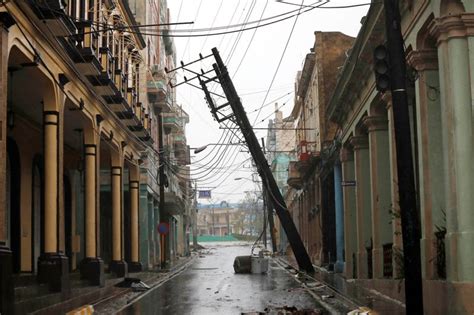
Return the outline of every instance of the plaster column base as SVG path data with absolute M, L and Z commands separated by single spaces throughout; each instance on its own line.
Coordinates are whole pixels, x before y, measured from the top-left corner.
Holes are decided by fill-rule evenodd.
M 85 279 L 92 285 L 97 285 L 103 288 L 105 284 L 104 269 L 104 263 L 101 258 L 84 258 L 81 262 L 79 267 L 80 269 L 81 279 Z
M 130 262 L 132 263 L 128 263 L 128 272 L 141 272 L 143 270 L 142 265 L 140 262 Z
M 384 278 L 383 267 L 383 248 L 373 248 L 372 251 L 372 258 L 373 274 L 373 278 L 380 279 Z
M 347 279 L 351 279 L 355 278 L 354 267 L 354 261 L 352 257 L 353 256 L 346 256 L 346 260 L 344 264 L 344 274 Z
M 423 279 L 436 279 L 437 269 L 436 271 L 437 258 L 436 247 L 435 249 L 436 239 L 428 239 L 424 238 L 420 240 L 421 257 L 422 265 L 422 271 Z M 394 263 L 394 273 L 396 268 Z
M 61 292 L 66 296 L 70 296 L 70 286 L 68 257 L 61 253 L 43 253 L 38 259 L 38 272 L 37 279 L 39 283 L 47 283 L 50 291 L 53 292 Z
M 118 277 L 126 277 L 128 274 L 128 266 L 126 262 L 122 260 L 118 261 L 112 261 L 109 266 L 109 272 L 114 274 Z
M 368 277 L 368 271 L 367 254 L 365 250 L 362 252 L 358 252 L 357 255 L 357 278 L 360 279 L 367 279 Z
M 446 280 L 451 281 L 459 281 L 459 277 L 458 262 L 460 258 L 458 250 L 458 233 L 447 233 L 445 239 L 445 246 L 446 268 Z M 471 249 L 472 251 L 472 246 Z
M 474 252 L 473 248 L 474 240 L 474 232 L 464 232 L 454 233 L 457 235 L 458 245 L 457 244 L 458 254 L 457 259 L 458 277 L 460 282 L 474 282 Z
M 343 273 L 345 269 L 345 263 L 342 261 L 338 260 L 334 265 L 334 271 L 337 273 Z
M 13 313 L 14 291 L 12 272 L 12 259 L 13 261 L 12 253 L 10 249 L 5 247 L 0 247 L 0 314 L 9 314 Z

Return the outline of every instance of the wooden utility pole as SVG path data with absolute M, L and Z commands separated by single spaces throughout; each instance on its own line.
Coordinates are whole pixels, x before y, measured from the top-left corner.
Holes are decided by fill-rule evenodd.
M 391 91 L 396 145 L 399 197 L 402 227 L 405 287 L 406 314 L 423 314 L 423 302 L 420 245 L 420 223 L 416 200 L 414 173 L 414 166 L 411 141 L 409 111 L 406 88 L 406 63 L 403 38 L 401 31 L 401 20 L 399 6 L 399 0 L 384 0 L 384 4 L 386 23 L 387 48 L 390 56 L 390 87 Z
M 285 231 L 292 249 L 299 268 L 309 273 L 314 273 L 314 268 L 296 227 L 287 208 L 285 201 L 274 178 L 264 154 L 247 116 L 233 83 L 217 49 L 213 48 L 212 53 L 216 61 L 213 67 L 217 77 L 203 81 L 200 77 L 200 83 L 206 95 L 206 99 L 211 108 L 211 112 L 215 115 L 225 107 L 230 106 L 233 114 L 223 113 L 225 117 L 216 119 L 220 122 L 232 118 L 239 127 L 244 137 L 257 168 L 259 174 L 262 179 L 262 185 L 264 185 L 270 195 L 270 199 L 283 227 Z M 225 94 L 228 103 L 220 106 L 216 106 L 206 85 L 207 83 L 216 81 L 218 80 Z

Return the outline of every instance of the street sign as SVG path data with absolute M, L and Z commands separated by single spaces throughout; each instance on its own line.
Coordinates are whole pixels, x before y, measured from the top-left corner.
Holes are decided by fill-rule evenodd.
M 159 234 L 165 235 L 169 233 L 169 224 L 166 222 L 162 222 L 158 224 L 157 229 Z
M 354 180 L 350 181 L 342 181 L 341 184 L 343 186 L 356 186 L 356 181 Z
M 201 199 L 210 199 L 211 197 L 211 190 L 198 190 L 199 194 L 198 198 Z

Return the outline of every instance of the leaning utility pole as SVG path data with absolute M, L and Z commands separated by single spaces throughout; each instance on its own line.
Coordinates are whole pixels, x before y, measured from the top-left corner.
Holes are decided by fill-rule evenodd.
M 250 152 L 257 167 L 258 173 L 262 179 L 262 183 L 266 188 L 278 216 L 287 236 L 298 264 L 299 268 L 309 273 L 314 273 L 314 268 L 294 223 L 288 210 L 284 199 L 274 178 L 266 159 L 253 130 L 242 104 L 227 70 L 218 52 L 217 48 L 213 48 L 212 53 L 216 61 L 212 66 L 217 77 L 204 80 L 198 75 L 201 86 L 205 93 L 207 101 L 215 118 L 220 122 L 232 118 L 235 123 L 239 126 L 248 146 Z M 217 81 L 221 85 L 228 103 L 224 104 L 220 106 L 216 106 L 206 85 L 208 83 Z M 227 106 L 231 107 L 233 113 L 222 118 L 217 116 L 218 112 Z
M 406 64 L 403 37 L 401 31 L 401 20 L 399 8 L 399 0 L 384 0 L 386 24 L 387 47 L 390 57 L 390 86 L 392 98 L 392 103 L 396 145 L 398 181 L 403 243 L 406 311 L 407 314 L 423 314 L 423 302 L 420 245 L 420 225 L 416 199 L 413 161 L 410 130 L 409 112 L 406 88 Z
M 300 269 L 310 273 L 314 273 L 314 268 L 311 261 L 285 203 L 284 199 L 274 178 L 261 147 L 257 139 L 227 70 L 219 54 L 217 48 L 212 48 L 212 54 L 205 56 L 199 55 L 199 59 L 185 64 L 181 61 L 181 66 L 171 70 L 165 69 L 167 73 L 173 72 L 182 69 L 195 75 L 195 77 L 189 79 L 185 76 L 183 82 L 174 85 L 170 82 L 170 86 L 174 88 L 182 84 L 189 84 L 194 87 L 198 87 L 190 83 L 191 80 L 198 79 L 205 94 L 205 98 L 216 121 L 220 123 L 227 120 L 230 120 L 237 124 L 243 135 L 250 152 L 257 167 L 258 172 L 262 180 L 262 184 L 266 189 L 277 215 L 286 234 L 293 251 L 296 260 Z M 212 65 L 213 69 L 206 72 L 201 69 L 201 74 L 188 68 L 188 67 L 212 56 L 217 61 Z M 218 83 L 224 92 L 225 96 L 209 91 L 208 83 Z M 221 105 L 216 104 L 211 96 L 216 96 L 222 99 L 226 99 L 227 102 Z M 211 73 L 216 75 L 213 77 L 207 77 Z M 229 113 L 229 106 L 232 111 Z

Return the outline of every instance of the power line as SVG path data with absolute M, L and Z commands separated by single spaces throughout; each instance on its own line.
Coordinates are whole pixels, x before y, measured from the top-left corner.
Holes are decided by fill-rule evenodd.
M 264 105 L 269 93 L 272 86 L 279 70 L 285 54 L 290 41 L 298 20 L 300 12 L 298 12 L 287 40 L 283 51 L 278 64 L 271 81 L 266 94 L 263 101 L 258 113 L 254 120 L 253 124 L 254 126 L 256 122 Z M 300 8 L 300 11 L 302 8 L 303 3 L 304 5 L 304 0 L 302 0 Z M 321 4 L 322 5 L 328 2 L 328 0 L 324 0 L 327 1 Z
M 248 27 L 240 29 L 220 32 L 213 33 L 211 34 L 207 33 L 201 34 L 171 34 L 177 31 L 172 31 L 161 33 L 162 32 L 156 33 L 151 33 L 139 31 L 128 31 L 128 33 L 134 33 L 151 36 L 166 37 L 198 37 L 213 36 L 222 35 L 241 32 L 245 31 L 263 27 L 278 23 L 287 20 L 318 8 L 317 6 L 312 6 L 304 10 L 296 10 L 300 12 L 274 21 L 258 25 L 259 26 Z M 326 0 L 324 1 L 330 1 Z
M 241 65 L 247 54 L 250 47 L 252 43 L 258 28 L 256 28 L 253 33 L 251 38 L 243 55 L 232 77 L 233 78 L 234 78 L 240 68 Z M 265 12 L 268 4 L 268 0 L 266 0 L 265 6 L 264 7 L 260 16 L 260 20 L 262 19 L 263 15 Z M 257 24 L 257 25 L 258 26 L 260 23 Z

